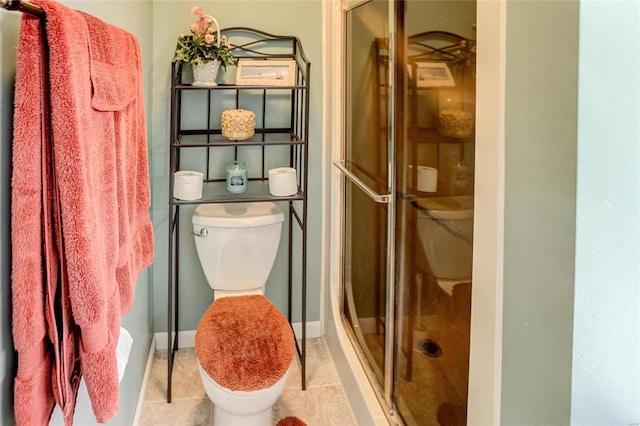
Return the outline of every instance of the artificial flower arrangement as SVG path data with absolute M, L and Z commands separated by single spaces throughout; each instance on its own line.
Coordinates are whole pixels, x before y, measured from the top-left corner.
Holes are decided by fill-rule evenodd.
M 182 34 L 179 36 L 176 50 L 175 59 L 188 64 L 197 65 L 219 59 L 225 70 L 227 65 L 236 65 L 237 61 L 232 54 L 232 48 L 226 36 L 220 34 L 220 29 L 216 19 L 209 15 L 206 15 L 201 7 L 194 6 L 189 9 L 190 14 L 196 15 L 200 18 L 190 26 L 190 35 Z

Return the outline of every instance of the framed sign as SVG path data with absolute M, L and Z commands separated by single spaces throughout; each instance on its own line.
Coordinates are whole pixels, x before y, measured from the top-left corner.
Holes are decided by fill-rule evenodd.
M 421 62 L 416 64 L 416 87 L 455 87 L 455 81 L 446 63 L 439 62 L 439 63 L 434 62 L 434 63 Z
M 236 80 L 236 85 L 261 85 L 284 86 L 293 86 L 295 83 L 295 60 L 286 60 L 282 61 L 276 60 L 252 60 L 244 59 L 239 61 L 237 69 Z

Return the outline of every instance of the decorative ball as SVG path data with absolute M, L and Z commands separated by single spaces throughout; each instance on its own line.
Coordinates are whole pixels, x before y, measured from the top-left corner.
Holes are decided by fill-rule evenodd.
M 244 140 L 252 137 L 255 133 L 255 114 L 251 111 L 240 109 L 236 109 L 234 110 L 227 110 L 222 113 L 221 120 L 221 127 L 222 135 L 231 140 Z

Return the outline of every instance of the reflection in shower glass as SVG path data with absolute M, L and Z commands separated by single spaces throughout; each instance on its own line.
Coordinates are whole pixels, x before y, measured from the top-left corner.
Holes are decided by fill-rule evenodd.
M 400 98 L 406 112 L 401 120 L 396 117 L 403 138 L 396 141 L 396 173 L 398 192 L 396 207 L 396 266 L 397 344 L 395 353 L 393 401 L 403 422 L 408 425 L 466 425 L 472 276 L 473 209 L 475 133 L 475 1 L 415 1 L 407 1 L 403 24 L 406 50 L 402 57 L 407 73 Z

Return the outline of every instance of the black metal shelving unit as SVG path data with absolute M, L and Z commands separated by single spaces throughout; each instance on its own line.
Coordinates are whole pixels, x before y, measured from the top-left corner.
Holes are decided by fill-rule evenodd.
M 307 248 L 307 206 L 310 64 L 297 37 L 272 35 L 252 28 L 234 27 L 221 30 L 231 43 L 234 55 L 238 60 L 295 61 L 295 77 L 292 85 L 288 86 L 220 84 L 212 87 L 192 87 L 186 65 L 178 61 L 172 63 L 171 74 L 170 161 L 169 188 L 168 275 L 168 310 L 167 402 L 171 402 L 173 361 L 178 345 L 179 315 L 179 277 L 180 211 L 182 206 L 207 203 L 227 203 L 273 201 L 288 203 L 288 306 L 287 319 L 292 323 L 294 289 L 300 291 L 301 336 L 296 336 L 296 348 L 301 364 L 301 388 L 306 389 L 306 270 Z M 249 172 L 247 191 L 241 194 L 229 194 L 225 188 L 225 179 L 212 163 L 219 149 L 233 151 L 233 159 L 242 158 L 244 150 L 260 150 L 261 165 L 259 174 L 254 170 Z M 193 202 L 173 198 L 174 174 L 181 167 L 181 150 L 200 149 L 206 153 L 205 159 L 203 197 Z M 292 196 L 278 197 L 270 195 L 268 185 L 268 158 L 272 149 L 279 150 L 278 155 L 282 156 L 282 146 L 288 153 L 284 154 L 290 166 L 297 169 L 298 192 Z M 243 141 L 231 141 L 222 136 L 219 117 L 215 115 L 222 105 L 225 110 L 242 108 L 253 111 L 256 116 L 255 136 Z M 194 94 L 206 98 L 206 117 L 203 125 L 186 125 L 183 114 L 187 94 Z M 301 261 L 299 282 L 295 282 L 293 269 L 294 225 L 300 229 Z

